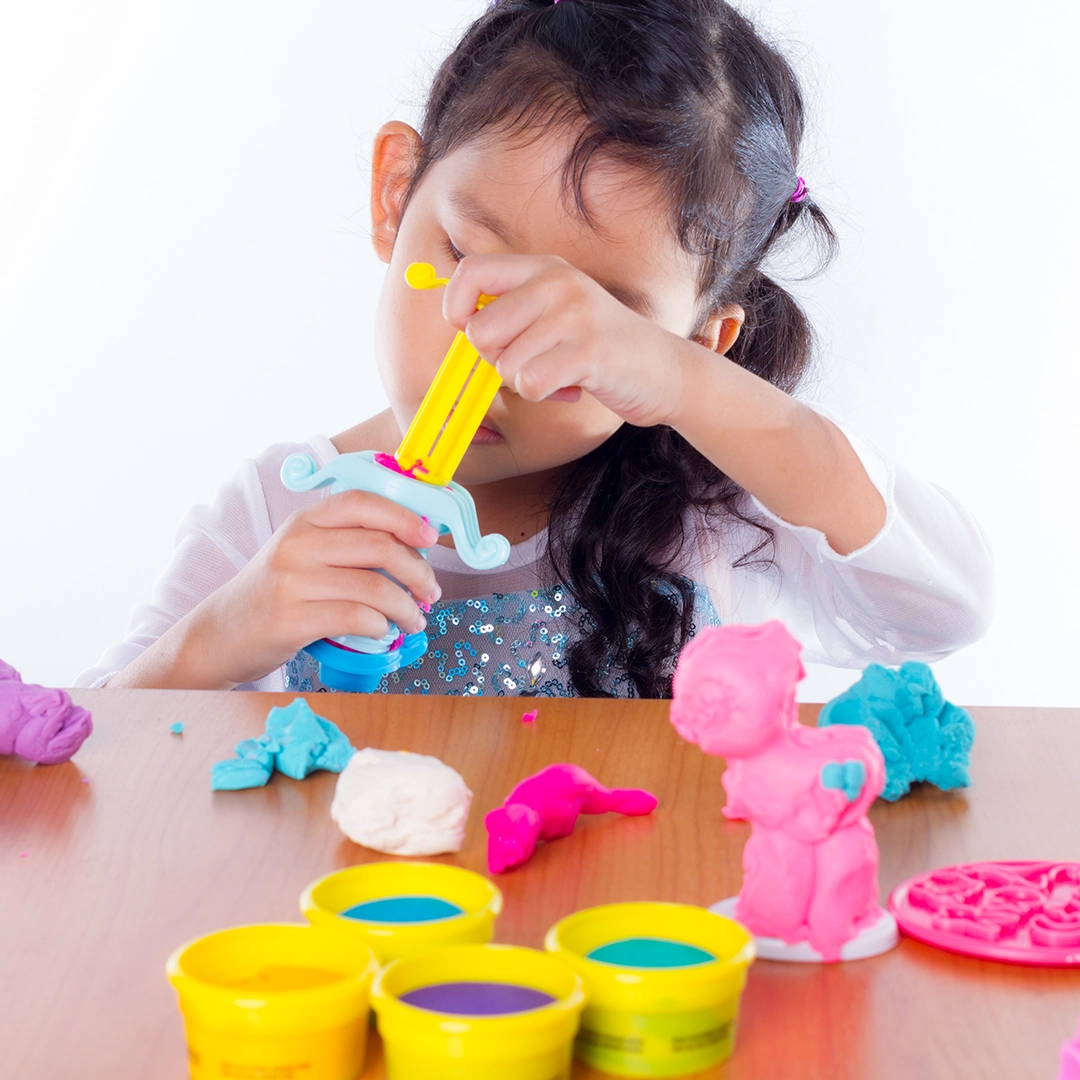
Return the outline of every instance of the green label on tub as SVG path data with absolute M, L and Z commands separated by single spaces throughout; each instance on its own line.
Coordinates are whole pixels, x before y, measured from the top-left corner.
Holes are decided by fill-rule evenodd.
M 598 1050 L 614 1051 L 623 1054 L 640 1056 L 645 1048 L 645 1038 L 609 1034 L 589 1029 L 581 1028 L 578 1038 L 579 1045 Z M 668 1050 L 673 1054 L 682 1054 L 715 1046 L 730 1039 L 733 1023 L 729 1021 L 713 1028 L 690 1035 L 670 1037 Z
M 689 1052 L 715 1046 L 729 1040 L 732 1032 L 732 1023 L 728 1022 L 719 1026 L 697 1034 L 672 1038 L 672 1051 L 677 1054 Z
M 725 1060 L 732 1052 L 735 1035 L 735 1002 L 730 1002 L 720 1008 L 683 1013 L 643 1015 L 586 1007 L 575 1046 L 575 1054 L 580 1061 L 595 1068 L 624 1075 L 658 1076 L 681 1075 L 707 1070 Z
M 339 913 L 343 917 L 368 922 L 387 924 L 406 924 L 437 921 L 460 917 L 465 911 L 458 905 L 440 897 L 429 895 L 396 895 L 377 899 L 358 904 Z
M 618 940 L 601 945 L 585 955 L 587 959 L 615 966 L 654 969 L 685 968 L 715 961 L 715 955 L 699 947 L 675 940 L 649 937 L 632 937 Z

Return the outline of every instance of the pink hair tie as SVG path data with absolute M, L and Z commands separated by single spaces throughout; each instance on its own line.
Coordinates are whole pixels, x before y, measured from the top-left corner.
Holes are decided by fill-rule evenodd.
M 803 178 L 801 176 L 797 178 L 797 183 L 793 193 L 790 197 L 790 202 L 794 203 L 798 203 L 804 200 L 807 195 L 807 187 Z

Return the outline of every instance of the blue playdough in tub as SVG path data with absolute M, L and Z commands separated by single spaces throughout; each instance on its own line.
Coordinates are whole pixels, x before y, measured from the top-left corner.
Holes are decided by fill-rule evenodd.
M 615 966 L 635 968 L 661 969 L 684 968 L 716 961 L 716 956 L 704 949 L 681 942 L 663 938 L 635 937 L 617 940 L 597 947 L 586 954 L 587 959 Z
M 459 917 L 465 914 L 464 909 L 454 903 L 439 897 L 428 895 L 400 895 L 381 898 L 360 903 L 340 912 L 342 917 L 368 922 L 388 924 L 404 924 L 439 921 Z

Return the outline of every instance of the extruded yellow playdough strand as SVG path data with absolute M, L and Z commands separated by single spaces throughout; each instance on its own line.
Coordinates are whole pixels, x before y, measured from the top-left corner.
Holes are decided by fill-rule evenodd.
M 399 467 L 426 482 L 441 486 L 448 484 L 501 385 L 501 378 L 494 367 L 480 357 L 463 332 L 458 332 L 395 455 Z M 415 288 L 434 288 L 446 284 L 446 279 L 438 279 L 430 264 L 411 264 L 406 273 L 407 281 Z M 478 303 L 478 310 L 495 298 L 482 294 Z

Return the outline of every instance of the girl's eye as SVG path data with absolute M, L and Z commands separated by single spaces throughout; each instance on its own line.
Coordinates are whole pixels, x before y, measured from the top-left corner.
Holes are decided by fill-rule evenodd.
M 465 256 L 453 243 L 448 237 L 445 242 L 444 247 L 447 254 L 455 263 L 460 263 Z

